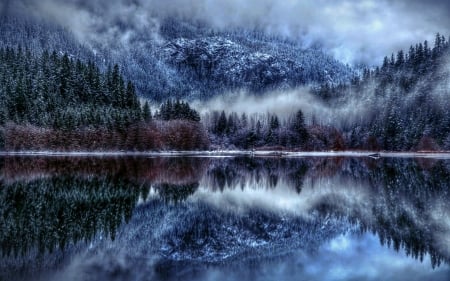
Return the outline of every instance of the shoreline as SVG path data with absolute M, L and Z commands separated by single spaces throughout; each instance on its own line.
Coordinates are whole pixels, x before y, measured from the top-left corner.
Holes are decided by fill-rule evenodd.
M 59 151 L 0 151 L 0 157 L 15 156 L 30 156 L 53 157 L 205 157 L 209 158 L 224 157 L 238 157 L 242 156 L 255 157 L 268 157 L 291 158 L 314 157 L 366 157 L 375 159 L 382 158 L 427 158 L 450 159 L 450 151 L 428 152 L 390 152 L 368 151 L 318 151 L 314 152 L 278 151 L 259 151 L 237 150 L 216 150 L 214 151 L 166 151 L 144 152 L 122 151 L 72 151 L 67 152 Z

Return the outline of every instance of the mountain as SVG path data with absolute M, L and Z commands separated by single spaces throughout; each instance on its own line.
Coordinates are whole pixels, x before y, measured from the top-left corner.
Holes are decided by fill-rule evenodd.
M 236 29 L 218 32 L 210 30 L 204 24 L 176 19 L 162 19 L 157 33 L 136 30 L 128 41 L 122 42 L 116 38 L 110 39 L 120 42 L 110 42 L 100 36 L 92 41 L 80 43 L 68 30 L 50 22 L 29 16 L 3 15 L 0 19 L 0 47 L 16 47 L 20 45 L 28 48 L 35 53 L 40 53 L 44 50 L 56 51 L 84 61 L 94 60 L 101 69 L 106 69 L 108 65 L 117 63 L 122 66 L 121 71 L 126 78 L 133 81 L 140 96 L 159 101 L 169 98 L 198 99 L 207 99 L 216 95 L 243 89 L 253 93 L 260 94 L 273 89 L 284 89 L 301 85 L 320 84 L 326 83 L 332 85 L 348 82 L 354 75 L 352 69 L 319 50 L 311 48 L 307 49 L 301 47 L 300 43 L 269 35 L 261 32 Z M 123 34 L 127 33 L 128 27 L 123 27 Z
M 341 83 L 347 83 L 354 75 L 352 69 L 319 50 L 302 48 L 299 43 L 292 42 L 256 31 L 240 30 L 234 30 L 219 32 L 209 30 L 201 24 L 171 19 L 167 19 L 162 22 L 159 32 L 160 42 L 154 42 L 151 47 L 142 49 L 131 49 L 126 56 L 119 54 L 118 58 L 129 66 L 125 70 L 127 77 L 135 81 L 142 95 L 157 100 L 175 96 L 180 98 L 195 99 L 207 99 L 230 91 L 244 89 L 250 92 L 259 94 L 272 89 L 288 88 L 303 85 L 328 83 L 334 85 Z M 147 42 L 152 42 L 150 37 Z
M 165 62 L 177 68 L 179 72 L 184 73 L 195 81 L 201 82 L 203 86 L 203 94 L 208 94 L 208 89 L 212 89 L 216 92 L 244 88 L 256 93 L 275 88 L 286 88 L 313 83 L 329 83 L 333 84 L 345 81 L 350 77 L 350 70 L 336 61 L 315 50 L 302 50 L 292 44 L 268 42 L 256 42 L 249 40 L 239 41 L 228 36 L 214 36 L 193 39 L 179 38 L 168 41 L 162 49 Z M 276 45 L 270 49 L 269 44 Z
M 51 49 L 62 60 L 64 52 L 68 54 L 64 60 L 71 61 L 71 70 L 76 69 L 79 60 L 86 63 L 69 80 L 76 82 L 74 91 L 81 95 L 85 94 L 82 90 L 89 78 L 89 65 L 94 62 L 96 73 L 111 73 L 111 64 L 118 63 L 121 67 L 122 81 L 132 80 L 138 95 L 159 102 L 171 98 L 191 100 L 207 100 L 216 96 L 243 90 L 250 94 L 263 95 L 271 90 L 288 89 L 304 85 L 313 86 L 315 95 L 321 97 L 320 101 L 312 101 L 316 111 L 302 117 L 301 127 L 309 133 L 310 139 L 303 138 L 304 149 L 361 149 L 398 151 L 413 150 L 441 150 L 450 148 L 450 122 L 448 93 L 450 73 L 448 69 L 449 43 L 444 37 L 437 35 L 433 49 L 426 42 L 412 46 L 408 52 L 402 51 L 385 59 L 379 68 L 364 70 L 361 76 L 356 76 L 353 70 L 317 49 L 304 49 L 297 43 L 261 32 L 238 29 L 214 32 L 201 23 L 184 20 L 166 19 L 161 21 L 157 31 L 146 32 L 137 30 L 124 40 L 105 45 L 108 40 L 102 37 L 82 46 L 68 30 L 47 22 L 29 17 L 7 15 L 1 18 L 0 46 L 16 49 L 20 46 L 24 47 L 25 52 L 19 56 L 20 60 L 11 59 L 11 50 L 4 49 L 3 59 L 6 63 L 2 72 L 13 78 L 0 89 L 0 94 L 14 91 L 17 95 L 5 94 L 9 97 L 2 102 L 2 121 L 15 120 L 20 124 L 48 125 L 55 120 L 67 120 L 62 113 L 53 118 L 51 114 L 38 122 L 29 121 L 36 117 L 31 112 L 39 112 L 38 100 L 32 98 L 37 92 L 32 90 L 39 85 L 32 80 L 49 75 L 48 71 L 40 73 L 38 68 L 49 69 L 38 58 L 47 58 L 40 55 Z M 277 116 L 270 115 L 271 122 L 254 119 L 254 126 L 247 117 L 237 118 L 237 114 L 230 113 L 227 119 L 216 114 L 211 122 L 203 122 L 216 135 L 218 144 L 229 143 L 237 147 L 260 146 L 280 146 L 298 145 L 298 133 L 294 126 L 286 127 L 290 122 L 280 122 Z M 321 116 L 323 107 L 334 115 L 327 124 L 315 123 Z M 67 109 L 74 108 L 78 105 L 75 101 L 74 106 L 56 110 L 74 116 L 85 116 L 79 110 L 67 113 Z M 27 97 L 28 115 L 20 107 L 22 103 L 11 98 Z M 13 66 L 21 65 L 22 76 L 14 76 Z M 101 81 L 101 87 L 109 90 L 107 75 Z M 58 81 L 46 78 L 46 82 L 58 89 Z M 56 62 L 54 71 L 62 75 L 60 64 Z M 127 27 L 123 27 L 123 34 L 127 33 Z

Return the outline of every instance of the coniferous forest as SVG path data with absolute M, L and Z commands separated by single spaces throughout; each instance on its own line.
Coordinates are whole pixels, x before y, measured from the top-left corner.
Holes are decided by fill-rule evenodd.
M 336 150 L 437 151 L 450 149 L 450 121 L 448 91 L 449 72 L 447 66 L 450 42 L 443 36 L 437 33 L 433 44 L 426 41 L 386 57 L 378 66 L 354 68 L 345 67 L 312 49 L 296 49 L 294 42 L 257 31 L 233 30 L 216 32 L 206 29 L 203 23 L 172 19 L 163 20 L 159 31 L 168 43 L 158 48 L 150 38 L 151 52 L 144 57 L 140 55 L 114 57 L 110 52 L 93 53 L 85 46 L 79 45 L 71 33 L 44 21 L 7 16 L 1 18 L 0 81 L 0 146 L 7 151 L 30 150 L 144 151 L 224 149 L 280 149 L 313 151 Z M 224 104 L 222 110 L 198 111 L 188 103 L 198 104 L 237 89 L 244 89 L 248 96 L 260 97 L 262 101 L 274 91 L 293 91 L 306 85 L 314 100 L 312 106 L 328 112 L 326 118 L 320 110 L 310 111 L 305 103 L 290 114 L 267 111 L 258 113 L 235 112 Z M 153 67 L 142 65 L 144 60 Z M 297 95 L 301 98 L 304 94 L 301 90 Z
M 199 123 L 200 117 L 187 103 L 171 100 L 162 105 L 157 117 L 158 121 L 152 121 L 152 114 L 148 103 L 141 104 L 131 81 L 125 81 L 117 64 L 103 72 L 92 62 L 84 63 L 65 54 L 44 51 L 40 56 L 33 55 L 31 50 L 19 48 L 18 49 L 6 48 L 0 50 L 0 93 L 1 97 L 0 112 L 0 124 L 2 128 L 2 146 L 8 150 L 71 150 L 75 149 L 100 150 L 119 150 L 202 149 L 207 147 L 208 141 L 204 131 Z
M 350 83 L 337 85 L 323 84 L 311 90 L 325 103 L 334 104 L 346 103 L 350 99 L 369 99 L 369 114 L 357 122 L 326 125 L 313 121 L 308 123 L 301 109 L 285 119 L 270 113 L 251 115 L 222 111 L 210 112 L 203 117 L 185 101 L 167 99 L 153 113 L 148 101 L 141 102 L 132 81 L 126 81 L 117 64 L 102 71 L 92 60 L 86 63 L 67 54 L 44 51 L 38 56 L 26 48 L 0 48 L 0 93 L 2 97 L 0 105 L 1 144 L 5 150 L 114 150 L 118 149 L 136 151 L 171 149 L 187 150 L 208 148 L 210 143 L 216 148 L 316 150 L 339 150 L 352 149 L 397 151 L 414 150 L 447 150 L 450 144 L 448 102 L 445 98 L 446 89 L 439 89 L 441 83 L 447 81 L 442 70 L 443 60 L 449 51 L 449 42 L 438 33 L 434 48 L 429 48 L 427 42 L 412 46 L 407 54 L 402 50 L 390 58 L 386 57 L 381 66 L 373 69 L 364 69 L 361 77 L 355 77 Z

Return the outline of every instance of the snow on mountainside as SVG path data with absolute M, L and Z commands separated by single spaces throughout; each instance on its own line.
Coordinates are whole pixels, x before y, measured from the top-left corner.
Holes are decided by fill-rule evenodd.
M 189 94 L 200 92 L 201 96 L 210 97 L 211 94 L 244 88 L 255 93 L 260 93 L 274 89 L 294 87 L 301 85 L 318 84 L 328 84 L 335 85 L 348 82 L 354 75 L 352 69 L 319 50 L 310 48 L 305 50 L 299 44 L 258 32 L 245 30 L 233 30 L 229 32 L 214 33 L 186 23 L 181 24 L 173 20 L 169 20 L 161 26 L 161 34 L 167 40 L 158 51 L 162 53 L 163 61 L 175 69 L 186 78 L 186 81 L 195 81 L 201 85 Z
M 288 79 L 287 75 L 291 70 L 299 73 L 302 71 L 301 66 L 297 65 L 292 61 L 283 61 L 270 54 L 250 50 L 244 46 L 237 44 L 230 40 L 216 37 L 193 40 L 188 40 L 183 38 L 177 39 L 166 44 L 164 50 L 168 62 L 179 67 L 192 71 L 198 80 L 213 81 L 217 81 L 225 86 L 236 87 L 247 87 L 257 90 L 268 86 L 287 83 Z

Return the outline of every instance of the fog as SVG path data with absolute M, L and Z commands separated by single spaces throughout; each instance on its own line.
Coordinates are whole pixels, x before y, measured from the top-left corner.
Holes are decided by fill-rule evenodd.
M 327 104 L 313 93 L 308 88 L 304 87 L 290 90 L 277 90 L 259 96 L 243 91 L 228 93 L 216 97 L 206 102 L 195 101 L 192 106 L 204 114 L 213 111 L 218 111 L 235 112 L 239 114 L 244 113 L 248 115 L 271 113 L 276 114 L 282 118 L 288 118 L 300 110 L 304 113 L 307 124 L 313 123 L 324 125 L 331 125 L 339 127 L 344 125 L 362 121 L 366 118 L 370 117 L 372 112 L 377 110 L 373 107 L 375 98 L 369 91 L 366 96 L 343 100 L 342 102 L 333 104 L 333 106 Z
M 119 43 L 127 47 L 136 47 L 131 45 L 144 36 L 159 40 L 158 31 L 160 19 L 169 16 L 190 19 L 205 22 L 215 29 L 227 29 L 236 27 L 262 30 L 266 32 L 295 39 L 307 46 L 319 46 L 340 60 L 352 64 L 364 63 L 373 65 L 379 64 L 384 56 L 401 48 L 407 49 L 412 44 L 427 39 L 431 41 L 436 32 L 450 34 L 450 19 L 447 14 L 450 6 L 448 1 L 418 1 L 366 0 L 362 1 L 300 0 L 279 1 L 273 0 L 200 0 L 196 1 L 182 0 L 165 1 L 161 0 L 104 0 L 98 1 L 76 0 L 6 1 L 3 8 L 10 5 L 9 10 L 20 11 L 28 10 L 34 14 L 54 21 L 72 30 L 79 40 L 86 44 L 114 45 Z

